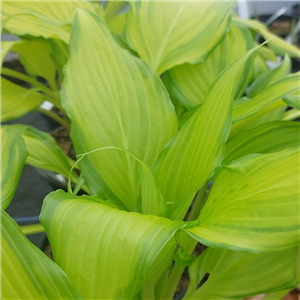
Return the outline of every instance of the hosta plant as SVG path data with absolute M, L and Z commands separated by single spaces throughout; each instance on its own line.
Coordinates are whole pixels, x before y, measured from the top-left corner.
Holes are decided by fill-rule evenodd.
M 264 46 L 254 46 L 253 35 L 257 31 L 268 40 L 270 33 L 259 23 L 241 20 L 234 15 L 234 2 L 130 2 L 128 12 L 115 15 L 112 19 L 84 7 L 77 8 L 69 25 L 61 24 L 51 36 L 54 20 L 34 6 L 25 13 L 11 18 L 6 24 L 29 17 L 44 25 L 44 38 L 66 37 L 62 30 L 71 31 L 66 64 L 62 78 L 61 104 L 71 121 L 71 136 L 77 156 L 76 163 L 65 156 L 49 135 L 28 126 L 18 125 L 1 126 L 2 144 L 1 201 L 3 210 L 9 205 L 25 162 L 52 170 L 69 177 L 69 191 L 55 190 L 45 198 L 40 217 L 52 248 L 54 263 L 28 241 L 21 230 L 5 211 L 1 211 L 2 273 L 2 299 L 172 299 L 183 272 L 187 266 L 190 281 L 183 299 L 237 299 L 264 293 L 266 299 L 278 299 L 299 284 L 299 123 L 293 121 L 299 108 L 299 74 L 290 74 L 290 56 L 299 56 L 299 50 L 277 37 L 271 38 Z M 269 70 L 265 61 L 277 59 L 274 53 L 286 55 L 277 69 Z M 109 11 L 112 15 L 128 4 L 116 1 Z M 192 254 L 197 242 L 206 247 L 202 253 Z M 30 34 L 40 36 L 40 26 L 32 25 Z M 85 189 L 86 195 L 76 196 L 80 187 Z M 75 190 L 71 188 L 70 181 L 78 182 Z M 293 110 L 286 111 L 288 104 Z

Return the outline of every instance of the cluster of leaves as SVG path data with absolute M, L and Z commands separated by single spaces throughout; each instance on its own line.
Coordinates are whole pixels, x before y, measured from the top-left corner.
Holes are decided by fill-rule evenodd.
M 17 51 L 27 75 L 2 67 L 1 121 L 11 120 L 38 108 L 45 99 L 61 110 L 62 116 L 52 116 L 67 127 L 71 126 L 71 136 L 78 159 L 76 163 L 65 155 L 50 135 L 26 125 L 1 125 L 1 187 L 2 299 L 171 299 L 185 266 L 189 269 L 190 283 L 184 299 L 237 299 L 266 292 L 266 299 L 278 299 L 299 283 L 299 123 L 293 121 L 299 114 L 299 73 L 290 74 L 290 56 L 299 57 L 299 49 L 274 36 L 267 45 L 255 47 L 255 35 L 258 31 L 266 40 L 273 35 L 258 21 L 244 21 L 234 15 L 235 2 L 108 2 L 104 10 L 97 2 L 23 2 L 3 1 L 1 15 L 4 30 L 22 37 L 20 41 L 2 43 L 2 61 L 8 51 Z M 25 163 L 62 174 L 78 185 L 75 190 L 51 192 L 44 201 L 40 219 L 50 241 L 55 262 L 49 259 L 28 241 L 18 226 L 5 211 L 12 199 Z M 198 241 L 208 247 L 198 258 L 191 254 Z M 272 71 L 265 61 L 277 61 L 276 54 L 285 55 L 282 63 Z M 12 76 L 29 84 L 26 88 L 9 81 Z M 208 272 L 210 278 L 199 288 L 199 283 Z M 75 194 L 81 187 L 87 192 L 83 197 Z M 43 77 L 48 84 L 41 84 L 36 77 Z M 73 170 L 74 166 L 80 170 L 80 176 Z M 286 112 L 288 104 L 292 109 Z

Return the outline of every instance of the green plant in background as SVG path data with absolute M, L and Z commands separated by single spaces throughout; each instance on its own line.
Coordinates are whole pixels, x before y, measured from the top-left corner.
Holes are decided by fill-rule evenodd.
M 292 121 L 299 113 L 299 73 L 290 74 L 290 56 L 299 57 L 299 50 L 275 36 L 266 45 L 255 47 L 253 37 L 256 31 L 267 39 L 272 36 L 259 22 L 242 20 L 233 15 L 235 6 L 234 2 L 130 2 L 128 12 L 123 12 L 126 2 L 109 2 L 103 14 L 101 7 L 86 2 L 32 3 L 23 4 L 6 1 L 2 8 L 4 28 L 8 31 L 37 41 L 42 36 L 45 43 L 64 45 L 68 52 L 63 61 L 59 47 L 52 51 L 60 65 L 53 74 L 59 74 L 58 80 L 47 80 L 52 94 L 62 85 L 59 102 L 71 121 L 71 136 L 77 156 L 76 164 L 64 154 L 49 135 L 31 127 L 20 125 L 5 125 L 1 126 L 2 260 L 2 299 L 172 299 L 184 268 L 188 265 L 190 283 L 184 299 L 238 299 L 266 292 L 266 299 L 279 299 L 300 282 L 299 263 L 299 123 Z M 25 162 L 70 177 L 68 194 L 60 190 L 49 194 L 44 201 L 40 219 L 50 241 L 55 262 L 50 260 L 26 239 L 20 229 L 4 210 L 10 204 Z M 2 100 L 8 107 L 13 99 L 21 99 L 14 92 L 18 89 L 7 88 Z M 284 60 L 276 69 L 269 70 L 265 60 L 277 60 L 275 54 L 284 54 Z M 48 94 L 36 86 L 29 90 L 28 101 Z M 197 257 L 191 253 L 198 242 L 206 246 L 206 250 Z M 198 285 L 207 273 L 210 277 L 199 289 Z M 84 196 L 75 195 L 82 186 L 86 192 Z M 75 190 L 70 187 L 70 181 L 77 182 Z M 72 167 L 80 169 L 79 179 Z M 286 112 L 287 104 L 294 109 Z M 73 20 L 71 13 L 77 7 Z

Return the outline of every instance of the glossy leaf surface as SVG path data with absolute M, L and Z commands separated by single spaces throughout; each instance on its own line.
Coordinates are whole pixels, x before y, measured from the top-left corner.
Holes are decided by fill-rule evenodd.
M 154 171 L 161 192 L 167 202 L 178 203 L 182 201 L 188 203 L 196 192 L 212 174 L 214 170 L 221 162 L 225 146 L 225 142 L 229 133 L 231 124 L 231 113 L 234 91 L 234 85 L 238 72 L 255 50 L 250 50 L 243 56 L 224 71 L 213 84 L 207 96 L 206 100 L 184 124 L 180 129 L 175 138 L 165 147 L 154 166 Z M 181 211 L 181 214 L 186 212 Z
M 22 126 L 16 126 L 16 128 L 12 128 L 9 126 L 3 126 L 2 124 L 1 129 L 1 208 L 6 209 L 9 205 L 13 197 L 19 182 L 20 178 L 27 155 L 27 153 L 24 142 L 22 138 L 22 135 L 26 129 Z
M 131 7 L 128 13 L 127 18 L 125 32 L 127 41 L 132 48 L 138 53 L 141 58 L 160 74 L 174 66 L 187 62 L 192 63 L 199 63 L 204 61 L 208 55 L 217 45 L 222 39 L 228 29 L 230 21 L 230 15 L 234 9 L 235 5 L 233 2 L 179 2 L 138 1 L 134 2 L 130 2 Z M 201 19 L 201 26 L 198 25 Z
M 71 45 L 70 59 L 65 72 L 65 79 L 62 96 L 64 106 L 72 119 L 72 130 L 71 134 L 77 155 L 103 147 L 112 146 L 130 151 L 147 164 L 151 165 L 170 138 L 177 132 L 177 120 L 173 106 L 164 87 L 159 78 L 145 63 L 130 55 L 128 51 L 119 47 L 103 20 L 94 15 L 82 10 L 78 10 L 73 26 Z M 80 166 L 83 176 L 93 193 L 99 193 L 105 199 L 109 198 L 120 202 L 134 212 L 138 193 L 136 162 L 128 154 L 117 151 L 99 151 L 85 157 Z M 95 42 L 101 39 L 101 43 Z
M 164 246 L 172 237 L 177 229 L 185 227 L 181 221 L 173 222 L 167 219 L 148 215 L 142 215 L 137 213 L 121 211 L 100 203 L 94 202 L 92 197 L 85 196 L 79 197 L 59 191 L 51 193 L 45 200 L 40 218 L 49 238 L 55 260 L 67 274 L 73 284 L 85 299 L 133 299 L 141 288 L 151 264 Z
M 298 245 L 300 232 L 299 207 L 299 148 L 291 148 L 275 153 L 249 156 L 236 161 L 229 165 L 221 167 L 215 178 L 214 184 L 208 199 L 200 215 L 200 226 L 188 230 L 194 238 L 209 246 L 252 251 L 280 250 Z
M 231 26 L 224 40 L 214 49 L 203 63 L 193 65 L 187 63 L 170 69 L 164 76 L 164 81 L 170 92 L 185 108 L 190 109 L 204 102 L 211 85 L 220 73 L 233 62 L 254 46 L 250 35 L 244 28 L 242 30 L 235 26 Z M 244 67 L 241 73 L 238 77 L 238 81 L 236 90 L 236 94 L 239 94 L 241 90 L 244 90 L 252 76 L 251 69 L 251 61 L 248 61 Z
M 1 210 L 1 299 L 82 299 L 71 283 L 65 273 L 39 249 L 35 246 L 26 238 L 17 224 L 10 218 L 8 214 Z

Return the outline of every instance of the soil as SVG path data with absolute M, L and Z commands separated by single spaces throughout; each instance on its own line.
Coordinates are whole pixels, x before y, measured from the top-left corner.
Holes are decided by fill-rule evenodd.
M 52 135 L 57 143 L 67 156 L 68 156 L 74 160 L 76 160 L 76 156 L 72 141 L 70 137 L 70 130 L 62 127 L 59 127 Z

